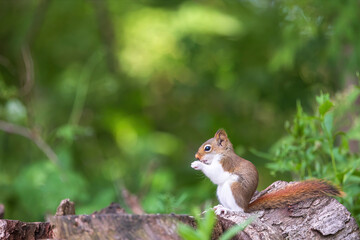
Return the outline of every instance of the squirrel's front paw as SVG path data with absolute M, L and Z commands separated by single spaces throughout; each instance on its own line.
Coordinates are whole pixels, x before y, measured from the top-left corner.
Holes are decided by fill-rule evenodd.
M 230 212 L 231 212 L 231 210 L 219 204 L 219 205 L 213 207 L 214 210 L 216 215 L 224 215 Z
M 201 170 L 203 167 L 203 163 L 199 161 L 195 161 L 191 163 L 191 167 L 196 170 Z

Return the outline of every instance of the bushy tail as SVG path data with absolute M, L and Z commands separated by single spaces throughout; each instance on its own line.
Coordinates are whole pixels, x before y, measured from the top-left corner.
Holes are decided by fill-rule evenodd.
M 286 187 L 277 191 L 268 193 L 260 197 L 254 201 L 250 203 L 247 209 L 248 212 L 265 209 L 276 208 L 281 208 L 292 205 L 301 201 L 311 198 L 326 196 L 342 196 L 343 192 L 337 187 L 326 181 L 322 180 L 307 180 L 300 182 L 296 183 L 287 185 Z

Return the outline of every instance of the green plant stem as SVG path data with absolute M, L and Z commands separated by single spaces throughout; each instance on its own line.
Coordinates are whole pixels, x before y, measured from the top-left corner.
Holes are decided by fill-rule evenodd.
M 331 150 L 330 154 L 333 168 L 335 176 L 336 180 L 337 178 L 337 170 L 334 156 L 333 151 L 333 144 L 331 141 Z
M 84 107 L 89 86 L 90 79 L 93 72 L 93 71 L 100 60 L 100 54 L 95 52 L 84 67 L 81 74 L 78 84 L 75 97 L 73 106 L 72 111 L 70 115 L 69 122 L 72 124 L 76 125 L 78 124 Z

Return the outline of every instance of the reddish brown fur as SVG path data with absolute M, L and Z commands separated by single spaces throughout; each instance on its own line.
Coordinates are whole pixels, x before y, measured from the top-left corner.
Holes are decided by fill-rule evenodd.
M 337 187 L 323 180 L 309 180 L 293 184 L 290 184 L 283 189 L 263 195 L 251 203 L 249 205 L 247 209 L 248 212 L 265 209 L 274 208 L 280 208 L 298 203 L 299 202 L 311 198 L 326 196 L 341 196 L 344 194 Z
M 231 189 L 235 200 L 237 205 L 243 209 L 247 209 L 248 205 L 249 202 L 251 198 L 250 194 L 247 195 L 243 194 L 246 190 L 245 186 L 239 182 L 235 182 L 231 185 Z M 250 195 L 250 199 L 249 197 Z
M 251 203 L 249 203 L 258 185 L 258 173 L 255 166 L 250 162 L 240 157 L 234 152 L 233 147 L 225 131 L 220 129 L 216 133 L 214 137 L 208 140 L 200 146 L 195 156 L 200 161 L 204 162 L 203 158 L 206 154 L 210 154 L 214 153 L 223 155 L 223 157 L 220 161 L 225 172 L 226 171 L 238 175 L 238 181 L 233 183 L 231 186 L 232 193 L 238 206 L 242 208 L 247 212 L 264 209 L 275 208 L 280 208 L 291 205 L 310 198 L 325 196 L 341 196 L 342 192 L 338 188 L 323 180 L 310 180 L 288 185 L 283 189 L 263 195 Z M 211 151 L 205 152 L 204 147 L 209 144 L 211 147 Z
M 233 147 L 224 130 L 220 129 L 216 133 L 214 137 L 208 140 L 200 146 L 195 156 L 198 160 L 203 161 L 203 156 L 207 154 L 212 153 L 222 154 L 223 156 L 220 162 L 224 170 L 237 175 L 239 179 L 238 181 L 232 184 L 231 188 L 236 202 L 241 208 L 246 209 L 253 195 L 256 190 L 258 183 L 258 173 L 256 167 L 249 161 L 240 157 L 234 152 Z M 204 147 L 209 144 L 213 149 L 209 152 L 205 152 Z
M 258 173 L 256 168 L 251 162 L 244 159 L 238 156 L 234 152 L 233 156 L 229 156 L 225 157 L 220 161 L 225 171 L 232 172 L 238 176 L 238 181 L 232 184 L 231 187 L 237 205 L 244 209 L 246 209 L 253 195 L 256 190 L 258 183 Z
M 227 155 L 233 152 L 233 147 L 227 136 L 226 132 L 221 129 L 216 132 L 216 133 L 214 137 L 208 140 L 200 146 L 196 154 L 195 153 L 195 158 L 203 162 L 203 156 L 209 153 L 220 153 L 224 155 Z M 207 145 L 211 145 L 212 149 L 211 152 L 205 152 L 204 147 Z

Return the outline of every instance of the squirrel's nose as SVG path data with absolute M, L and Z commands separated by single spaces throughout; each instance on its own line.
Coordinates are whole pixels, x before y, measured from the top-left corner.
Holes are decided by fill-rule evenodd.
M 195 155 L 195 158 L 198 160 L 200 160 L 200 156 L 197 152 Z

